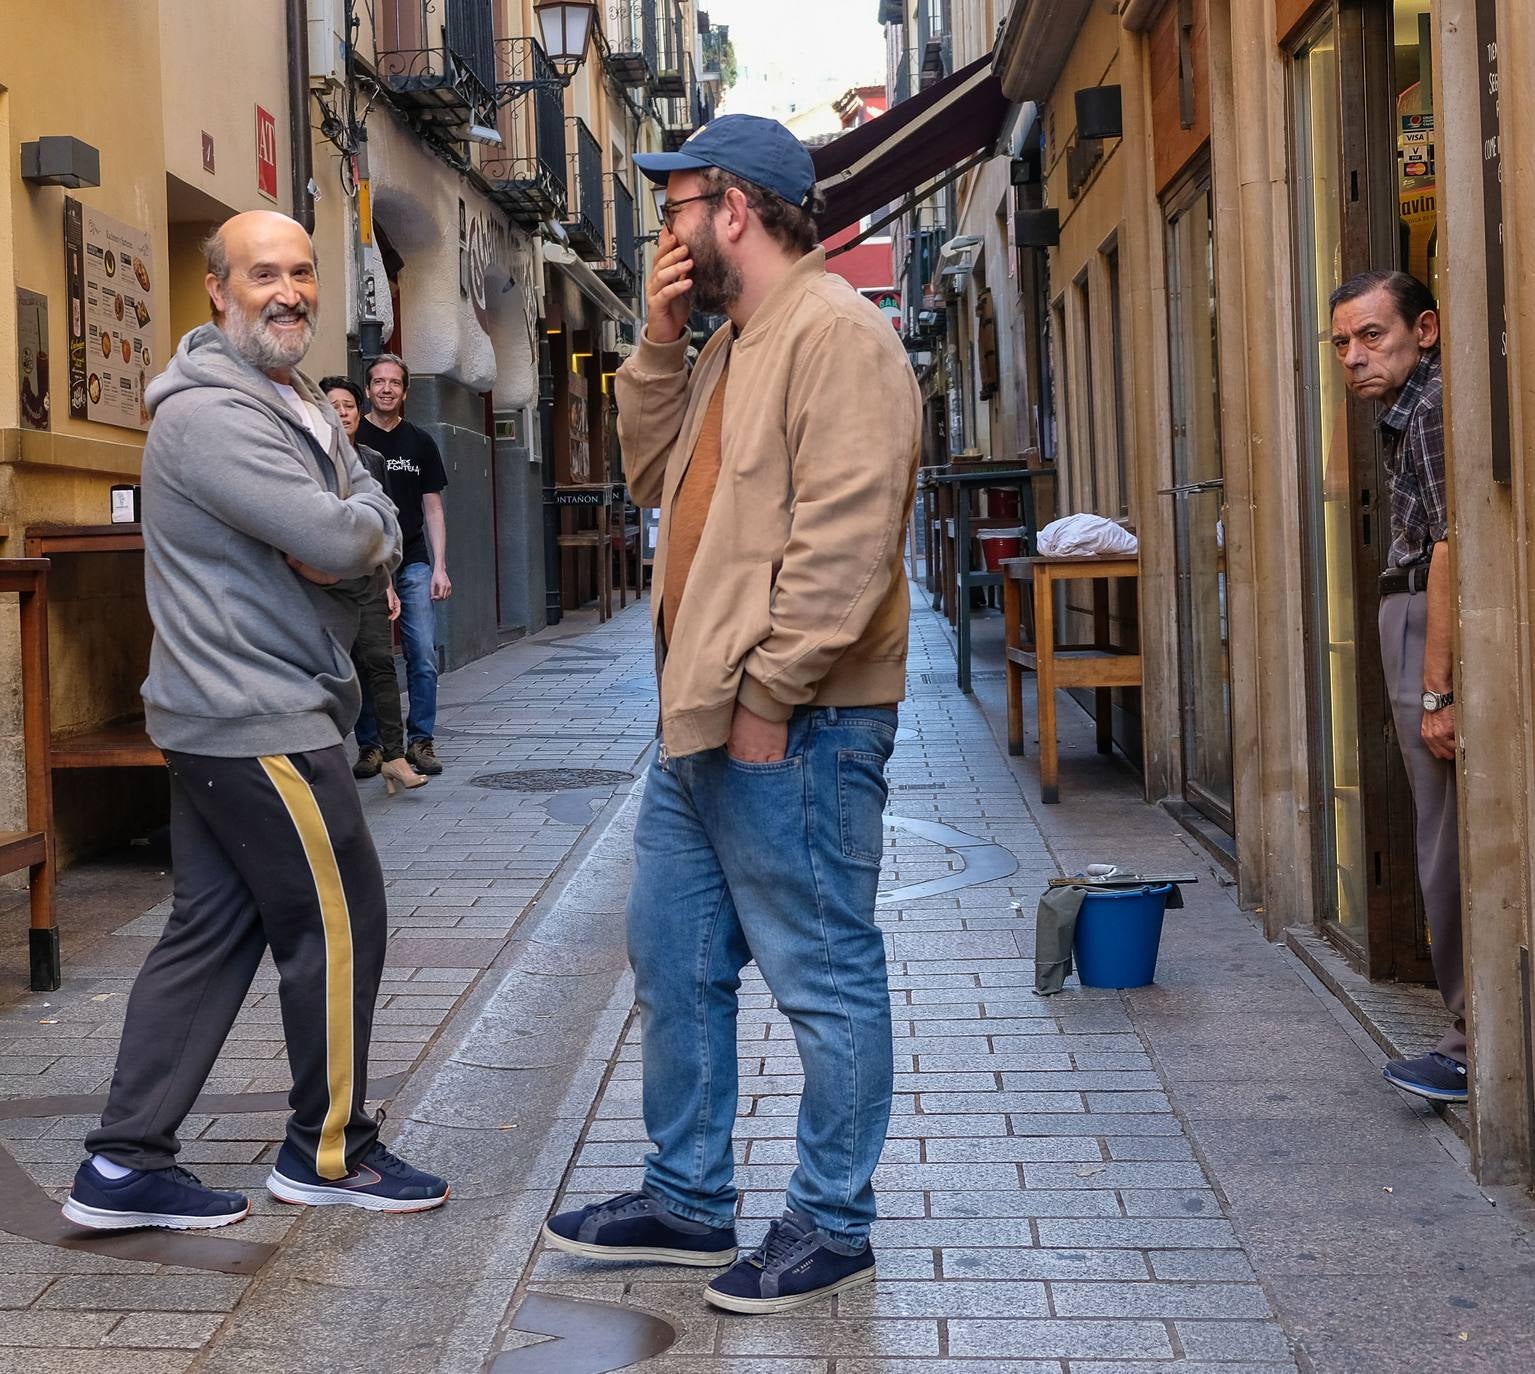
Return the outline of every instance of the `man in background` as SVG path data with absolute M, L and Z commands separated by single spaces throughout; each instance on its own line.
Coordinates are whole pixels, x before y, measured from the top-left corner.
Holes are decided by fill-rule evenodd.
M 398 509 L 404 552 L 394 581 L 401 608 L 399 620 L 409 702 L 405 759 L 420 773 L 434 775 L 443 772 L 434 747 L 437 706 L 437 667 L 433 602 L 451 597 L 452 585 L 446 569 L 446 521 L 441 493 L 448 484 L 439 450 L 429 434 L 403 417 L 410 372 L 398 355 L 384 353 L 370 362 L 366 372 L 369 412 L 358 427 L 357 441 L 379 451 L 384 457 L 386 491 Z M 353 772 L 361 779 L 379 775 L 384 758 L 375 718 L 365 702 L 357 727 L 359 758 Z

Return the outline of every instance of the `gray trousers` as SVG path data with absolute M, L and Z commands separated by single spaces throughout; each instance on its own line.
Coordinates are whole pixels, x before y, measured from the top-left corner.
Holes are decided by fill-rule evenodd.
M 1454 1021 L 1434 1049 L 1464 1065 L 1466 1058 L 1464 963 L 1460 895 L 1459 842 L 1455 763 L 1431 755 L 1421 738 L 1423 678 L 1428 596 L 1424 593 L 1397 593 L 1381 598 L 1379 624 L 1385 680 L 1390 696 L 1395 730 L 1412 792 L 1416 816 L 1415 833 L 1418 874 L 1429 935 L 1436 982 Z
M 172 806 L 173 912 L 133 986 L 109 1098 L 100 1126 L 87 1137 L 86 1148 L 128 1168 L 159 1169 L 175 1163 L 179 1129 L 205 1084 L 268 947 L 276 964 L 283 1034 L 293 1077 L 287 1138 L 325 1179 L 342 1178 L 377 1138 L 378 1124 L 365 1110 L 368 1051 L 387 938 L 386 900 L 380 865 L 343 749 L 338 745 L 307 753 L 256 758 L 222 758 L 167 752 Z

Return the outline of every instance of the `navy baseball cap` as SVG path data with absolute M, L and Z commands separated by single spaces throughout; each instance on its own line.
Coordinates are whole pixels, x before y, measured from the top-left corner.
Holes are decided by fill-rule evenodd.
M 635 154 L 633 161 L 650 180 L 663 186 L 671 173 L 715 167 L 769 190 L 796 207 L 805 207 L 817 180 L 810 153 L 784 125 L 772 119 L 746 114 L 721 115 L 692 134 L 677 152 Z

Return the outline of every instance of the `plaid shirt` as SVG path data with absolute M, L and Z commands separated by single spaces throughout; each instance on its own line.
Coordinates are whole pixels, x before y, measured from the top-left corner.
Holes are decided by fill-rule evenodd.
M 1429 559 L 1433 544 L 1447 538 L 1447 522 L 1442 369 L 1438 348 L 1426 351 L 1394 404 L 1380 413 L 1377 420 L 1384 441 L 1386 465 L 1392 488 L 1391 513 L 1392 542 L 1388 562 L 1391 567 L 1406 567 Z

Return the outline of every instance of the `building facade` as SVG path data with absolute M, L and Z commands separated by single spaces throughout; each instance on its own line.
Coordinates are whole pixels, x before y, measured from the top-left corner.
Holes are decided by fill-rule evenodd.
M 1374 627 L 1388 543 L 1388 486 L 1372 412 L 1348 399 L 1326 338 L 1328 293 L 1359 269 L 1401 266 L 1437 291 L 1444 321 L 1457 639 L 1457 710 L 1475 1161 L 1483 1181 L 1530 1180 L 1531 834 L 1535 825 L 1531 525 L 1535 480 L 1535 392 L 1519 359 L 1532 338 L 1531 287 L 1512 269 L 1535 184 L 1529 111 L 1496 95 L 1535 76 L 1535 23 L 1526 6 L 1495 0 L 1088 0 L 895 4 L 880 6 L 890 28 L 893 99 L 990 52 L 1007 97 L 1037 114 L 1028 134 L 958 178 L 951 193 L 916 208 L 895 245 L 909 275 L 908 343 L 932 373 L 934 451 L 999 456 L 1036 447 L 1059 468 L 1059 506 L 1125 520 L 1140 536 L 1139 606 L 1121 609 L 1143 652 L 1144 688 L 1116 696 L 1115 738 L 1142 770 L 1148 800 L 1168 806 L 1222 859 L 1273 939 L 1293 927 L 1317 927 L 1371 979 L 1421 981 L 1431 976 L 1411 843 L 1413 812 L 1391 727 Z M 985 371 L 987 331 L 994 332 L 1000 378 Z

